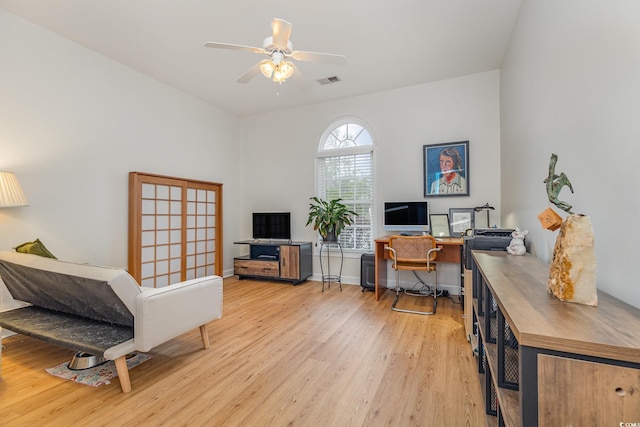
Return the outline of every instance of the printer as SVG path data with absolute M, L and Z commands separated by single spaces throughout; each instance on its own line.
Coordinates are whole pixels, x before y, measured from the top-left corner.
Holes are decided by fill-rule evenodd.
M 512 239 L 512 233 L 516 230 L 512 229 L 492 228 L 482 228 L 478 229 L 474 229 L 472 235 L 464 237 L 463 258 L 465 269 L 472 270 L 472 263 L 471 250 L 477 250 L 505 251 Z

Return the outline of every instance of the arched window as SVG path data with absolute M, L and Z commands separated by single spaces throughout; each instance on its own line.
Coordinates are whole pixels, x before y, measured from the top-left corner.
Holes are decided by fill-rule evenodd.
M 321 138 L 316 156 L 316 193 L 318 197 L 327 200 L 341 198 L 343 203 L 358 214 L 352 226 L 347 226 L 338 238 L 343 248 L 365 252 L 371 251 L 373 247 L 373 233 L 374 179 L 373 162 L 374 146 L 371 134 L 360 120 L 351 117 L 341 119 L 331 124 Z

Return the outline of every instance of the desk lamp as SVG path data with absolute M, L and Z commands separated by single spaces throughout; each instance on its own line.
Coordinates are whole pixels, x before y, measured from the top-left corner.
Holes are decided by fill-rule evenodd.
M 490 224 L 489 211 L 491 210 L 495 210 L 495 208 L 494 207 L 489 205 L 489 203 L 486 203 L 485 205 L 477 207 L 474 208 L 474 211 L 477 212 L 486 211 L 487 219 L 487 228 L 490 228 Z

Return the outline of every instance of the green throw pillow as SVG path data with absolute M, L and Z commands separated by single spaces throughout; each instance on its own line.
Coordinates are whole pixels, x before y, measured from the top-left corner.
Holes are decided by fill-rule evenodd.
M 57 259 L 44 245 L 39 239 L 34 240 L 36 241 L 30 242 L 26 242 L 14 248 L 17 252 L 21 253 L 25 253 L 37 255 L 50 258 Z

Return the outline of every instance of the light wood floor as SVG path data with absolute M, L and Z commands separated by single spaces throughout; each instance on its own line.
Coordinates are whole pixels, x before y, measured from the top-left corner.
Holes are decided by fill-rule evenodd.
M 169 425 L 214 426 L 486 426 L 484 407 L 473 355 L 464 333 L 461 304 L 440 297 L 436 316 L 421 316 L 390 311 L 392 292 L 387 292 L 378 304 L 372 292 L 362 293 L 360 286 L 344 285 L 342 293 L 336 284 L 321 294 L 321 283 L 309 281 L 295 287 L 285 283 L 227 279 L 225 283 L 223 318 L 208 324 L 211 348 L 202 350 L 198 329 L 151 350 L 152 359 L 130 371 L 132 391 L 124 395 L 116 378 L 110 384 L 95 388 L 50 376 L 43 370 L 69 360 L 74 352 L 19 335 L 4 339 L 0 388 L 0 425 L 5 426 L 148 426 Z M 416 298 L 406 297 L 401 301 L 410 302 Z

